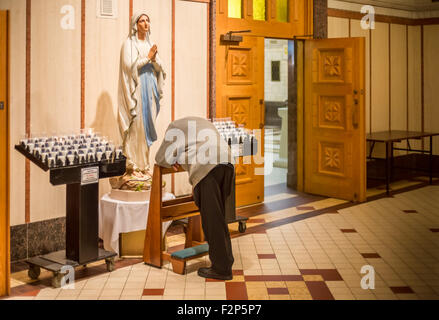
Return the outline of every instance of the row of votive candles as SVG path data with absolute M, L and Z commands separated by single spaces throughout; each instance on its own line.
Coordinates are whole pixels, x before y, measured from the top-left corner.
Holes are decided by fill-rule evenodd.
M 233 121 L 228 120 L 226 121 L 213 121 L 213 123 L 218 130 L 225 129 L 231 129 L 236 128 L 236 123 Z
M 230 144 L 246 143 L 250 142 L 251 139 L 254 139 L 255 136 L 246 131 L 245 129 L 241 127 L 237 128 L 235 127 L 229 128 L 225 128 L 217 127 L 218 130 L 221 136 L 224 139 Z
M 51 167 L 81 164 L 85 163 L 98 162 L 105 160 L 109 161 L 123 158 L 122 147 L 116 147 L 110 142 L 105 139 L 93 134 L 82 134 L 80 135 L 75 135 L 58 137 L 40 138 L 22 139 L 20 142 L 25 149 L 41 161 Z

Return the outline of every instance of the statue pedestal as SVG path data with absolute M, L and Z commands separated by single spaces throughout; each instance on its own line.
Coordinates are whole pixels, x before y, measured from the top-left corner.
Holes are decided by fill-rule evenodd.
M 120 190 L 112 189 L 110 195 L 109 195 L 112 199 L 120 201 L 129 202 L 140 202 L 149 201 L 150 197 L 150 190 L 144 191 L 138 191 Z
M 275 161 L 273 165 L 276 167 L 283 168 L 287 168 L 288 166 L 288 108 L 279 108 L 278 113 L 282 120 L 281 129 L 281 135 L 280 148 L 279 159 Z

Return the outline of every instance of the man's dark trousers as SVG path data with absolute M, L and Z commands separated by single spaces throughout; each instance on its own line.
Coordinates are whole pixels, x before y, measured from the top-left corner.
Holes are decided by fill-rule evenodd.
M 225 214 L 225 202 L 232 190 L 232 185 L 234 182 L 234 167 L 230 164 L 220 164 L 210 171 L 207 176 L 202 179 L 196 186 L 194 190 L 194 198 L 195 204 L 199 207 L 202 220 L 202 226 L 205 238 L 209 245 L 209 256 L 212 263 L 212 268 L 217 272 L 221 274 L 232 274 L 232 267 L 234 260 L 232 250 L 230 235 L 226 221 Z

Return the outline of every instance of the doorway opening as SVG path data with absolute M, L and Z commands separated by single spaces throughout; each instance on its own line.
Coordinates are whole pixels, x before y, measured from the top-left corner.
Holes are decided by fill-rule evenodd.
M 264 52 L 265 59 L 264 78 L 265 112 L 265 134 L 264 138 L 265 152 L 265 188 L 276 185 L 282 185 L 287 186 L 288 166 L 288 156 L 289 150 L 288 141 L 288 130 L 294 130 L 294 128 L 288 128 L 289 116 L 289 97 L 291 93 L 296 87 L 291 80 L 295 81 L 290 73 L 294 70 L 294 41 L 266 38 Z

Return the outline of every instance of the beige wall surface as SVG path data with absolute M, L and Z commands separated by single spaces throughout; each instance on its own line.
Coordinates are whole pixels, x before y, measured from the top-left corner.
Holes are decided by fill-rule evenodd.
M 328 38 L 340 38 L 349 37 L 349 19 L 345 18 L 328 17 Z
M 328 17 L 328 34 L 330 38 L 342 37 L 349 33 L 349 25 L 345 22 L 350 20 L 350 33 L 352 37 L 362 36 L 366 37 L 366 131 L 378 131 L 391 129 L 420 131 L 424 125 L 426 131 L 439 131 L 439 117 L 438 96 L 439 72 L 437 58 L 439 54 L 439 25 L 411 26 L 376 22 L 376 29 L 371 31 L 362 29 L 359 20 L 346 18 Z M 439 139 L 434 138 L 434 154 L 439 155 Z M 411 141 L 411 148 L 421 148 L 423 144 L 419 141 Z M 383 156 L 384 149 L 377 146 L 375 156 Z M 424 61 L 424 93 L 422 89 L 422 61 Z M 424 56 L 422 58 L 422 28 L 424 28 L 423 35 Z M 424 114 L 422 108 L 422 98 L 424 94 Z M 424 144 L 427 149 L 428 145 L 426 140 Z M 370 47 L 372 56 L 368 55 Z M 369 76 L 370 68 L 372 77 Z
M 365 93 L 366 123 L 366 132 L 369 133 L 370 131 L 370 101 L 371 103 L 370 87 L 370 34 L 369 30 L 364 30 L 361 26 L 360 20 L 351 19 L 351 37 L 364 37 L 366 46 L 365 47 L 365 56 L 366 60 L 365 67 Z
M 389 129 L 389 49 L 389 25 L 382 23 L 376 23 L 376 29 L 372 31 L 371 38 L 371 45 L 372 51 L 371 60 L 372 76 L 371 83 L 372 97 L 371 102 L 372 128 L 372 132 L 387 130 Z
M 116 143 L 120 144 L 121 140 L 117 122 L 118 100 L 118 84 L 119 78 L 120 52 L 122 44 L 129 34 L 129 9 L 124 1 L 118 1 L 118 15 L 117 19 L 97 18 L 97 1 L 86 1 L 86 12 L 85 69 L 85 128 L 92 128 Z M 108 179 L 101 179 L 99 189 L 100 196 L 110 191 L 111 188 Z
M 45 133 L 50 134 L 65 133 L 80 129 L 81 117 L 81 0 L 32 0 L 31 21 L 31 134 Z M 129 1 L 118 1 L 117 18 L 97 18 L 97 0 L 85 1 L 85 127 L 94 129 L 116 142 L 121 142 L 117 121 L 117 103 L 119 72 L 120 49 L 129 32 Z M 207 4 L 176 0 L 175 60 L 176 64 L 175 93 L 175 118 L 191 115 L 207 116 Z M 10 10 L 10 25 L 11 39 L 10 43 L 11 151 L 11 187 L 11 226 L 25 224 L 25 159 L 12 148 L 25 133 L 26 63 L 26 0 L 1 0 L 0 9 Z M 151 147 L 150 160 L 153 166 L 155 154 L 164 136 L 165 131 L 171 120 L 172 104 L 172 0 L 133 0 L 133 12 L 146 10 L 151 20 L 151 39 L 158 45 L 159 53 L 167 73 L 161 110 L 157 119 L 158 141 Z M 55 187 L 50 184 L 48 174 L 32 164 L 30 187 L 30 223 L 65 216 L 65 186 Z M 64 30 L 60 25 L 66 14 L 61 12 L 61 8 L 69 4 L 74 10 L 74 30 Z M 176 180 L 176 193 L 187 190 L 186 179 Z M 109 191 L 108 179 L 100 182 L 100 195 Z M 167 177 L 168 192 L 172 181 Z
M 24 201 L 25 195 L 25 187 L 24 183 L 25 177 L 25 161 L 22 155 L 14 150 L 14 144 L 17 143 L 25 132 L 25 101 L 26 97 L 25 86 L 26 79 L 25 74 L 26 70 L 25 66 L 26 56 L 26 4 L 25 0 L 2 0 L 0 3 L 0 10 L 9 10 L 10 51 L 9 59 L 10 67 L 10 80 L 9 84 L 10 88 L 10 153 L 10 213 L 10 225 L 17 225 L 25 223 L 25 205 Z
M 390 64 L 391 62 L 390 71 L 390 93 L 391 97 L 390 110 L 390 126 L 391 130 L 407 130 L 407 48 L 407 29 L 405 25 L 390 24 Z M 395 144 L 396 147 L 406 147 L 406 142 L 399 144 Z M 394 155 L 404 154 L 404 152 L 399 151 L 395 151 Z
M 208 7 L 205 3 L 201 3 L 182 1 L 176 1 L 175 56 L 175 73 L 176 78 L 175 97 L 175 119 L 179 119 L 188 116 L 207 117 L 207 78 L 205 70 L 207 70 L 207 11 Z M 176 174 L 175 181 L 175 191 L 176 195 L 182 195 L 191 194 L 192 188 L 188 182 L 187 173 Z
M 54 0 L 32 0 L 31 75 L 31 134 L 60 134 L 78 131 L 80 127 L 80 81 L 81 77 L 80 70 L 81 52 L 80 48 L 81 38 L 80 18 L 81 10 L 81 0 L 60 1 Z M 65 216 L 65 186 L 53 187 L 49 181 L 49 172 L 45 173 L 36 166 L 31 163 L 30 176 L 30 206 L 32 222 Z M 73 30 L 66 30 L 61 27 L 62 14 L 60 9 L 66 5 L 71 5 L 74 9 L 75 26 Z
M 422 130 L 422 86 L 421 67 L 422 63 L 421 46 L 422 41 L 421 38 L 421 26 L 408 26 L 408 40 L 409 44 L 408 53 L 408 84 L 409 88 L 408 97 L 408 119 L 407 117 L 409 131 L 418 131 Z M 420 141 L 412 141 L 411 144 L 412 148 L 418 149 L 422 147 Z

